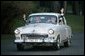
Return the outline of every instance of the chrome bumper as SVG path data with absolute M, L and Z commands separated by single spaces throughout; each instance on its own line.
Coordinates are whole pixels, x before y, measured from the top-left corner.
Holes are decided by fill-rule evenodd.
M 14 43 L 52 43 L 57 42 L 55 40 L 51 39 L 32 39 L 26 40 L 20 39 L 22 40 L 14 40 Z

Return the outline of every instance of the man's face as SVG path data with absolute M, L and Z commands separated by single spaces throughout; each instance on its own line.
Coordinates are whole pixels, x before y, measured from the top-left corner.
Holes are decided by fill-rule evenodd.
M 56 22 L 56 18 L 52 17 L 51 19 L 52 23 L 55 23 Z
M 35 19 L 38 24 L 40 21 L 40 17 L 36 17 L 36 19 Z

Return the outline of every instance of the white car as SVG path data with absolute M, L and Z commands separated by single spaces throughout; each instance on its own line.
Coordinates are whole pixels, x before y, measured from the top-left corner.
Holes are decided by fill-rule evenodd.
M 30 15 L 26 17 L 26 22 L 25 26 L 20 27 L 18 28 L 14 31 L 15 33 L 16 39 L 14 41 L 16 44 L 18 50 L 23 50 L 25 46 L 51 46 L 51 45 L 57 49 L 60 49 L 60 46 L 64 45 L 64 46 L 68 47 L 69 45 L 70 47 L 72 34 L 71 27 L 67 25 L 66 20 L 64 16 L 64 15 L 57 13 L 32 13 L 34 14 L 30 14 Z

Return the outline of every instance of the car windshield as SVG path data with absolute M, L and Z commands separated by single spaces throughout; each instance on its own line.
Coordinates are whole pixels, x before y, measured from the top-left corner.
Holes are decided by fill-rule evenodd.
M 26 24 L 31 23 L 31 24 L 38 23 L 49 23 L 56 24 L 57 22 L 57 17 L 52 15 L 34 15 L 36 16 L 31 16 L 27 18 L 27 20 Z

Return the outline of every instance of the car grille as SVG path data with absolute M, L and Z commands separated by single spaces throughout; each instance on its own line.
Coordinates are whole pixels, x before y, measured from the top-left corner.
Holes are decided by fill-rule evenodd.
M 38 34 L 21 34 L 21 37 L 28 37 L 28 39 L 33 39 L 44 38 L 48 37 L 48 35 L 46 34 L 42 35 Z

